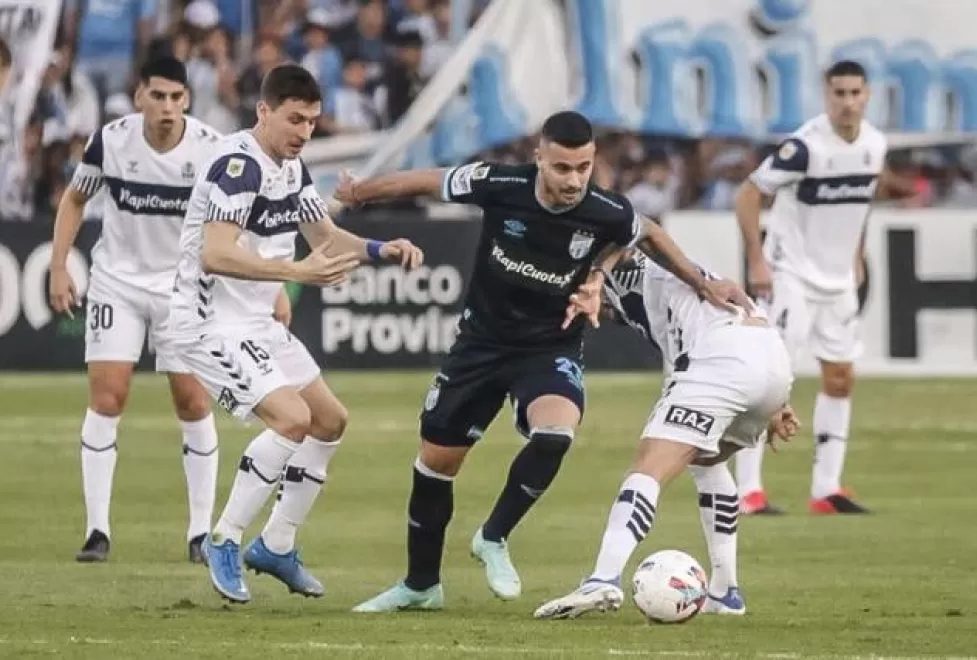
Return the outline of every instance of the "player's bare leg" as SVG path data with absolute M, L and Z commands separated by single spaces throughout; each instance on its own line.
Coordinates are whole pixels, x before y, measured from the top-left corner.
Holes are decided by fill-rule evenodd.
M 109 521 L 111 494 L 117 455 L 116 440 L 117 427 L 129 393 L 133 364 L 126 362 L 92 361 L 87 364 L 88 380 L 88 406 L 81 432 L 81 456 L 82 478 L 87 520 L 84 545 L 75 558 L 81 562 L 98 562 L 107 560 L 110 548 L 110 528 Z
M 644 438 L 639 443 L 638 450 L 609 515 L 593 572 L 578 589 L 565 596 L 546 603 L 536 610 L 534 617 L 552 619 L 574 618 L 591 611 L 613 611 L 619 609 L 625 597 L 620 585 L 621 575 L 632 554 L 654 525 L 660 490 L 691 465 L 698 451 L 695 446 L 658 438 Z
M 582 414 L 574 402 L 562 396 L 548 394 L 537 398 L 528 404 L 526 414 L 529 430 L 529 440 L 512 462 L 505 485 L 483 526 L 474 535 L 471 546 L 472 555 L 484 565 L 489 588 L 502 600 L 516 599 L 521 593 L 521 580 L 512 564 L 507 545 L 507 540 L 512 531 L 525 516 L 554 480 L 560 468 L 563 458 L 569 449 Z
M 453 513 L 453 483 L 463 464 L 470 446 L 444 446 L 422 439 L 413 468 L 413 483 L 408 506 L 408 525 L 407 536 L 408 570 L 404 579 L 375 597 L 356 606 L 352 611 L 360 613 L 376 613 L 415 609 L 434 610 L 443 608 L 443 595 L 440 572 L 443 555 L 445 533 Z
M 192 563 L 203 563 L 204 559 L 202 545 L 211 526 L 216 494 L 216 485 L 218 470 L 218 441 L 215 422 L 208 394 L 193 375 L 185 373 L 169 373 L 168 378 L 173 404 L 182 432 L 183 465 L 187 484 L 189 518 L 187 534 L 188 558 Z
M 816 443 L 811 487 L 810 512 L 817 514 L 856 514 L 869 513 L 867 509 L 855 502 L 842 487 L 841 483 L 851 419 L 851 394 L 854 383 L 854 372 L 852 363 L 832 362 L 820 360 L 822 387 L 816 398 L 813 420 L 813 431 Z
M 326 480 L 329 463 L 339 446 L 341 437 L 346 427 L 348 416 L 346 409 L 320 377 L 298 393 L 308 406 L 311 414 L 309 432 L 298 449 L 287 462 L 281 476 L 278 499 L 262 532 L 249 546 L 244 555 L 244 565 L 258 573 L 268 573 L 283 582 L 291 592 L 319 598 L 324 592 L 323 585 L 302 567 L 295 544 L 297 530 L 305 521 Z
M 233 602 L 246 602 L 250 600 L 250 594 L 241 577 L 239 554 L 244 529 L 252 523 L 276 485 L 283 470 L 309 433 L 312 416 L 308 405 L 294 387 L 281 387 L 267 395 L 253 408 L 253 413 L 265 423 L 267 428 L 253 439 L 242 455 L 231 491 L 224 509 L 204 547 L 213 587 L 224 597 Z

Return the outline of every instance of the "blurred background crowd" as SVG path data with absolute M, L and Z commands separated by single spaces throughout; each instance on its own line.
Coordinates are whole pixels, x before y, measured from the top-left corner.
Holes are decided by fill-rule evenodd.
M 191 113 L 224 133 L 252 125 L 261 76 L 280 62 L 295 61 L 308 68 L 318 79 L 326 103 L 316 133 L 325 136 L 380 130 L 394 125 L 452 52 L 452 0 L 67 0 L 55 44 L 32 117 L 19 136 L 0 129 L 0 220 L 49 222 L 89 135 L 102 124 L 134 110 L 132 96 L 136 72 L 143 61 L 157 53 L 169 52 L 187 63 L 192 99 Z M 601 135 L 597 176 L 601 184 L 629 194 L 639 210 L 654 217 L 675 208 L 731 209 L 736 185 L 757 165 L 769 146 L 726 140 L 675 140 L 615 132 Z M 977 206 L 977 146 L 892 151 L 881 189 L 882 198 L 907 207 Z M 533 137 L 481 155 L 506 162 L 532 158 Z M 10 53 L 0 46 L 0 111 L 10 68 Z M 473 23 L 488 1 L 473 0 L 465 24 Z

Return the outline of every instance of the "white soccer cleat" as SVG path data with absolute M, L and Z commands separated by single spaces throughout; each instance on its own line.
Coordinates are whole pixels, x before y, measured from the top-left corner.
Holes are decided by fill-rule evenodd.
M 592 611 L 617 611 L 624 602 L 624 594 L 621 588 L 614 584 L 595 580 L 588 580 L 572 593 L 544 604 L 535 611 L 534 618 L 539 619 L 573 619 Z

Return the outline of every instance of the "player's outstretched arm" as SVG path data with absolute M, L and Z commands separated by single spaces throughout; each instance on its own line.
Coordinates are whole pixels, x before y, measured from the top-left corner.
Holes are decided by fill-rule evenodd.
M 701 297 L 716 306 L 733 311 L 740 309 L 749 310 L 755 309 L 753 302 L 739 286 L 728 280 L 718 280 L 708 279 L 700 268 L 689 260 L 663 228 L 642 216 L 637 243 L 638 249 L 668 270 L 688 285 Z
M 320 286 L 332 286 L 344 280 L 349 271 L 360 263 L 356 254 L 347 253 L 332 257 L 325 256 L 331 245 L 328 241 L 320 245 L 301 261 L 267 259 L 259 256 L 238 245 L 238 239 L 242 230 L 239 225 L 229 222 L 211 221 L 203 225 L 203 246 L 201 254 L 202 267 L 206 272 L 240 279 L 258 281 L 291 281 Z
M 397 239 L 386 242 L 366 239 L 336 226 L 328 216 L 324 221 L 300 224 L 300 230 L 310 247 L 314 248 L 329 241 L 330 246 L 326 253 L 327 257 L 348 253 L 356 255 L 360 263 L 370 261 L 385 260 L 397 262 L 408 271 L 423 265 L 424 254 L 421 250 L 406 239 Z
M 346 207 L 354 207 L 370 203 L 424 195 L 437 197 L 441 195 L 443 182 L 448 170 L 444 169 L 424 169 L 389 173 L 357 181 L 345 173 L 341 175 L 339 184 L 333 196 Z

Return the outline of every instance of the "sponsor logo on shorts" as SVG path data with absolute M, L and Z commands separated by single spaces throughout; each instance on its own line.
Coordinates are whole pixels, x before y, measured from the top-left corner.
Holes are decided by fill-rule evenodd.
M 716 420 L 713 416 L 697 411 L 677 405 L 671 405 L 668 410 L 665 417 L 664 423 L 670 425 L 683 427 L 708 437 Z

